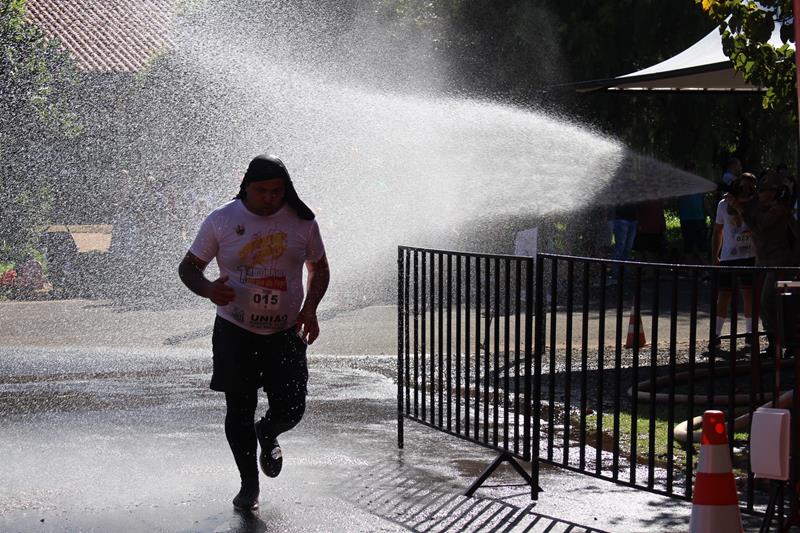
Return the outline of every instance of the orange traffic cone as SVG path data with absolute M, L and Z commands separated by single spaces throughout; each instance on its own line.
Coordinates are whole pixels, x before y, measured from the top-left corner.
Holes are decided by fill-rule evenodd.
M 635 319 L 637 319 L 639 323 L 639 330 L 638 347 L 640 348 L 648 345 L 647 343 L 642 322 L 640 316 L 636 316 L 634 310 L 632 310 L 629 319 L 629 327 L 625 345 L 626 350 L 627 349 L 633 348 L 636 342 L 635 337 Z
M 694 487 L 690 525 L 690 533 L 742 533 L 743 531 L 738 503 L 738 497 L 732 469 L 730 453 L 728 445 L 724 413 L 716 410 L 709 410 L 704 412 L 699 463 Z

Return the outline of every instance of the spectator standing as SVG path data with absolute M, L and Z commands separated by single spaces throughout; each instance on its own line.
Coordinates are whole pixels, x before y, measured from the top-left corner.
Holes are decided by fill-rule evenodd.
M 767 267 L 797 266 L 798 233 L 796 225 L 791 215 L 791 206 L 793 199 L 792 181 L 776 172 L 768 172 L 759 181 L 757 194 L 745 195 L 733 199 L 732 204 L 752 230 L 757 265 Z M 777 298 L 775 286 L 778 277 L 775 271 L 765 273 L 761 293 L 762 319 L 768 338 L 767 356 L 774 356 L 774 343 L 777 325 Z M 787 348 L 792 348 L 797 339 L 789 338 L 787 344 Z M 789 311 L 786 316 L 793 315 L 793 311 Z
M 752 240 L 752 232 L 743 219 L 730 203 L 735 198 L 729 193 L 722 198 L 717 207 L 712 243 L 712 264 L 722 266 L 755 266 L 755 253 Z M 715 327 L 715 338 L 710 342 L 719 347 L 721 331 L 728 316 L 728 309 L 733 293 L 733 274 L 729 272 L 722 272 L 719 277 L 719 287 L 717 303 L 717 315 Z M 752 341 L 752 275 L 739 275 L 739 288 L 741 292 L 744 306 L 745 326 L 745 346 L 750 345 Z M 756 180 L 752 174 L 745 173 L 730 184 L 734 188 L 745 190 L 755 190 Z
M 626 204 L 617 206 L 614 213 L 614 219 L 612 224 L 614 240 L 614 246 L 612 254 L 612 259 L 625 261 L 630 259 L 630 255 L 636 235 L 637 229 L 636 207 L 632 204 Z M 616 282 L 619 277 L 619 268 L 613 270 L 611 281 Z
M 730 157 L 726 163 L 724 172 L 722 178 L 722 182 L 726 185 L 730 185 L 737 178 L 741 176 L 743 168 L 741 162 L 738 158 L 734 157 Z
M 664 214 L 664 205 L 662 200 L 650 200 L 638 204 L 637 209 L 637 219 L 638 223 L 634 249 L 642 255 L 636 257 L 642 260 L 648 262 L 658 261 L 661 257 L 661 253 L 665 248 L 665 240 L 666 224 Z
M 706 219 L 705 194 L 699 193 L 678 198 L 678 211 L 684 248 L 685 262 L 692 264 L 702 264 L 706 262 L 708 246 L 708 230 Z M 689 160 L 683 168 L 688 172 L 695 172 L 696 168 L 693 162 Z

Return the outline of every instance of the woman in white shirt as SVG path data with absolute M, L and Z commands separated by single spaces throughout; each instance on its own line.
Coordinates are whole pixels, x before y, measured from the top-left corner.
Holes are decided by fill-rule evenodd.
M 752 241 L 751 231 L 737 212 L 729 206 L 726 194 L 717 206 L 716 217 L 712 241 L 712 260 L 714 265 L 725 266 L 755 266 L 755 252 Z M 717 315 L 715 327 L 715 337 L 711 342 L 719 347 L 722 328 L 728 316 L 728 310 L 732 296 L 734 272 L 721 272 L 719 276 L 719 287 L 717 303 Z M 752 274 L 738 274 L 738 285 L 743 301 L 743 313 L 745 317 L 745 347 L 752 344 Z M 744 173 L 731 184 L 733 189 L 750 189 L 754 191 L 756 187 L 756 177 L 749 173 Z

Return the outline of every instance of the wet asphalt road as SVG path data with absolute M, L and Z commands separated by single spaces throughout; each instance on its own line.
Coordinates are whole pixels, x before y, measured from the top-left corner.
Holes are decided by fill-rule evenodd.
M 261 510 L 250 516 L 232 510 L 230 500 L 238 489 L 238 477 L 224 437 L 222 396 L 208 389 L 210 373 L 210 325 L 214 314 L 207 307 L 157 310 L 145 306 L 127 309 L 88 302 L 0 303 L 0 531 L 402 531 L 687 531 L 690 504 L 553 469 L 543 469 L 541 484 L 546 491 L 533 503 L 526 487 L 510 468 L 498 471 L 472 499 L 460 495 L 494 457 L 493 452 L 407 421 L 405 450 L 397 450 L 394 371 L 394 309 L 381 306 L 332 315 L 322 323 L 322 337 L 309 353 L 310 379 L 307 415 L 298 427 L 281 438 L 285 456 L 283 473 L 276 480 L 262 477 Z

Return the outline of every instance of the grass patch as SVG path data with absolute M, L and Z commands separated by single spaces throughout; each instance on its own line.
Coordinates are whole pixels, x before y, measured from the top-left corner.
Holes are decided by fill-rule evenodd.
M 653 421 L 653 451 L 655 465 L 666 468 L 671 450 L 675 470 L 685 470 L 687 462 L 687 451 L 684 444 L 673 440 L 670 451 L 670 425 L 668 421 L 668 406 L 658 405 L 656 409 L 655 417 Z M 646 465 L 649 459 L 651 435 L 650 405 L 639 405 L 636 426 L 636 451 L 637 463 Z M 619 454 L 630 458 L 632 447 L 631 442 L 633 434 L 633 419 L 630 412 L 619 412 Z M 603 440 L 603 451 L 614 452 L 614 414 L 604 414 L 602 422 Z M 586 417 L 587 443 L 595 445 L 597 437 L 597 414 L 591 414 Z M 689 417 L 686 406 L 674 405 L 674 415 L 673 428 Z M 748 442 L 749 432 L 735 432 L 734 437 L 735 446 L 740 447 Z M 571 415 L 571 424 L 576 433 L 579 429 L 580 419 L 579 415 Z M 699 452 L 699 443 L 694 443 L 694 459 L 696 462 Z
M 647 463 L 650 451 L 650 439 L 651 431 L 647 408 L 639 410 L 636 425 L 636 454 L 638 463 Z M 654 459 L 657 466 L 666 467 L 669 453 L 669 425 L 666 418 L 656 418 L 654 422 Z M 622 411 L 619 415 L 619 454 L 629 457 L 632 449 L 633 419 L 630 413 Z M 613 452 L 614 422 L 614 416 L 604 414 L 602 423 L 604 451 Z M 687 453 L 680 442 L 672 441 L 672 448 L 673 461 L 677 469 L 683 469 L 686 464 Z M 587 428 L 592 428 L 592 437 L 596 439 L 597 415 L 589 415 L 586 422 Z

